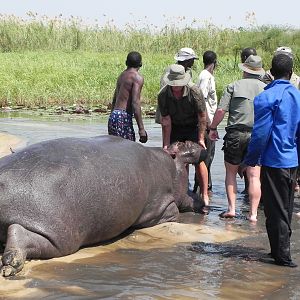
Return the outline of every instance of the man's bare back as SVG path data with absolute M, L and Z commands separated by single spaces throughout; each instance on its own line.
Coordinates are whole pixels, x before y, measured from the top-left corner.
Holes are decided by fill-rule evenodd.
M 122 109 L 127 111 L 127 112 L 132 114 L 134 112 L 133 110 L 134 104 L 140 106 L 140 96 L 142 87 L 144 81 L 142 76 L 138 72 L 137 68 L 128 68 L 121 73 L 118 79 L 113 101 L 113 105 L 112 109 Z
M 135 118 L 139 129 L 140 142 L 145 143 L 147 140 L 147 134 L 144 128 L 142 117 L 140 96 L 144 81 L 143 77 L 138 72 L 142 64 L 140 54 L 137 52 L 132 52 L 128 54 L 126 62 L 127 69 L 122 72 L 118 78 L 114 95 L 112 103 L 112 110 L 111 117 L 109 121 L 109 134 L 119 135 L 127 138 L 126 132 L 129 128 L 132 133 L 133 131 L 133 140 L 135 140 L 133 126 L 132 128 L 132 123 L 125 125 L 117 121 L 117 119 L 122 117 L 112 116 L 117 110 L 121 110 L 129 115 L 131 120 L 133 114 Z M 114 123 L 118 125 L 113 125 L 113 120 L 114 118 Z M 117 126 L 121 126 L 121 128 L 116 128 Z M 121 132 L 120 134 L 117 132 Z

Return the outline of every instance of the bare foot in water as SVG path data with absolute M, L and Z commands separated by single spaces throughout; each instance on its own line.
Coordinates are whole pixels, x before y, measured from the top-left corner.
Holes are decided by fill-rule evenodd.
M 249 215 L 247 218 L 248 221 L 253 222 L 251 223 L 257 222 L 257 216 L 255 215 Z
M 203 202 L 205 206 L 208 206 L 209 205 L 210 199 L 208 198 L 203 198 Z
M 205 215 L 209 214 L 209 206 L 205 205 L 200 209 L 200 213 L 202 214 L 206 214 Z
M 223 212 L 219 214 L 219 217 L 222 219 L 234 219 L 236 217 L 235 214 L 231 214 L 231 213 L 227 211 L 223 211 Z

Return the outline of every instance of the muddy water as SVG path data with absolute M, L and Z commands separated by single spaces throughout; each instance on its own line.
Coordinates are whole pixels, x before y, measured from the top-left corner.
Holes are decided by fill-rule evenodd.
M 249 205 L 240 192 L 237 203 L 240 217 L 234 220 L 220 220 L 217 215 L 226 208 L 227 202 L 224 187 L 224 175 L 223 156 L 220 150 L 222 144 L 219 140 L 212 169 L 213 183 L 213 193 L 211 197 L 211 212 L 206 216 L 190 213 L 181 214 L 180 223 L 168 223 L 132 232 L 104 245 L 82 249 L 75 254 L 66 257 L 42 261 L 33 260 L 27 263 L 20 275 L 12 279 L 0 279 L 0 299 L 234 299 L 300 299 L 299 268 L 289 269 L 262 263 L 259 258 L 264 257 L 269 250 L 267 237 L 265 232 L 263 211 L 259 210 L 259 221 L 254 225 L 245 220 Z M 52 138 L 71 136 L 92 136 L 106 134 L 106 118 L 79 118 L 54 117 L 50 118 L 3 114 L 0 120 L 0 130 L 28 144 Z M 292 255 L 296 263 L 300 264 L 300 249 L 299 245 L 300 229 L 300 220 L 294 215 L 292 242 Z M 145 122 L 150 139 L 148 146 L 161 146 L 161 129 L 150 119 Z M 2 139 L 0 141 L 2 147 L 9 146 L 13 148 L 16 144 L 6 145 L 12 139 Z M 300 206 L 297 198 L 295 212 L 300 211 Z M 239 179 L 239 193 L 243 188 L 243 182 Z M 220 129 L 220 135 L 223 136 L 224 130 Z M 190 182 L 193 176 L 191 171 Z

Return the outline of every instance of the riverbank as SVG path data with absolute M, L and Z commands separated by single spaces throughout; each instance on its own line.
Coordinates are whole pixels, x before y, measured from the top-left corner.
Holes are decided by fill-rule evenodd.
M 76 118 L 89 117 L 106 116 L 108 117 L 111 111 L 111 103 L 106 105 L 90 106 L 85 104 L 61 105 L 54 105 L 50 107 L 37 107 L 27 108 L 23 105 L 9 106 L 5 106 L 0 109 L 0 113 L 11 115 L 9 114 L 15 115 L 22 114 L 20 115 L 40 116 L 67 116 Z M 144 103 L 141 107 L 142 111 L 142 115 L 151 118 L 155 117 L 156 106 L 149 105 Z

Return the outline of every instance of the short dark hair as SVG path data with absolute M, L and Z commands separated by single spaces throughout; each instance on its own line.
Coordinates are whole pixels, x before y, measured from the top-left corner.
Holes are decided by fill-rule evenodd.
M 203 61 L 204 65 L 208 65 L 216 62 L 217 58 L 217 56 L 215 52 L 208 50 L 209 51 L 205 51 L 203 55 Z
M 243 64 L 249 56 L 252 55 L 257 55 L 256 49 L 251 47 L 246 47 L 248 48 L 244 48 L 241 52 L 241 60 Z
M 133 52 L 128 53 L 126 61 L 126 66 L 129 67 L 138 68 L 142 66 L 142 57 L 140 53 L 135 51 L 131 51 Z
M 190 69 L 193 65 L 195 60 L 196 59 L 192 58 L 187 60 L 181 61 L 177 61 L 177 64 L 182 65 L 185 69 L 186 71 L 189 67 Z
M 292 71 L 293 67 L 293 59 L 287 55 L 285 54 L 278 54 L 273 56 L 272 62 L 271 73 L 274 77 L 275 78 L 280 79 L 278 78 L 288 77 Z

